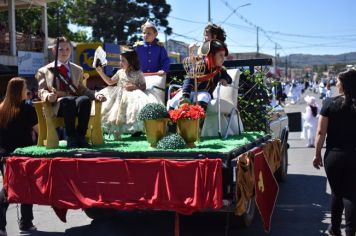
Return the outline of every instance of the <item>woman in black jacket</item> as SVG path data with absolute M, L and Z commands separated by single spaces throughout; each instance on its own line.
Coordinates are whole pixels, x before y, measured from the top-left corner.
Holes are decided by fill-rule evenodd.
M 37 129 L 37 118 L 35 110 L 33 107 L 25 102 L 27 97 L 27 89 L 26 82 L 23 78 L 15 77 L 10 80 L 7 86 L 6 94 L 4 99 L 0 104 L 0 147 L 4 152 L 9 153 L 13 152 L 17 148 L 33 145 L 32 132 Z M 19 224 L 20 231 L 24 232 L 36 230 L 36 228 L 32 223 L 33 217 L 32 204 L 21 204 L 21 218 Z M 3 188 L 0 193 L 0 235 L 7 235 L 5 227 L 6 225 L 6 213 L 8 206 L 6 189 Z

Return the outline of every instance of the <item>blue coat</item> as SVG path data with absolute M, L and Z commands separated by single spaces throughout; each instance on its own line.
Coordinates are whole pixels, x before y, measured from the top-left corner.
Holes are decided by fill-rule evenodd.
M 167 73 L 169 69 L 170 64 L 170 60 L 167 53 L 166 49 L 161 45 L 157 43 L 157 39 L 152 43 L 144 42 L 140 42 L 134 46 L 139 58 L 141 70 L 145 73 L 152 73 L 161 70 L 165 71 Z

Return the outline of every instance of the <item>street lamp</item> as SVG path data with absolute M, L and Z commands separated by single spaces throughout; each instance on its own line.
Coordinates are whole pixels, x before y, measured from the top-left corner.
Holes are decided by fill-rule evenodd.
M 223 25 L 235 12 L 236 14 L 236 11 L 240 8 L 251 5 L 251 3 L 246 3 L 248 4 L 244 4 L 239 6 L 232 11 L 224 20 L 225 21 L 222 21 L 221 25 Z

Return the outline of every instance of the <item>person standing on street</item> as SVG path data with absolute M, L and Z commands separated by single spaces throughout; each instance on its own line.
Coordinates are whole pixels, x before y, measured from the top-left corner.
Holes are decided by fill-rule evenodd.
M 316 105 L 316 101 L 315 97 L 307 95 L 304 99 L 307 103 L 307 105 L 305 111 L 306 112 L 302 114 L 304 122 L 303 123 L 303 128 L 301 136 L 302 139 L 306 139 L 307 141 L 307 147 L 310 148 L 314 148 L 315 138 L 316 133 L 317 129 L 319 108 L 317 104 Z
M 0 140 L 1 158 L 6 156 L 17 148 L 22 147 L 34 145 L 34 141 L 32 137 L 32 131 L 37 129 L 37 116 L 34 107 L 31 105 L 26 103 L 27 95 L 27 89 L 26 82 L 23 78 L 15 77 L 10 80 L 7 86 L 5 98 L 0 104 Z M 36 227 L 32 224 L 33 217 L 32 204 L 21 204 L 21 217 L 19 221 L 19 227 L 21 232 L 27 232 L 36 230 Z M 0 193 L 0 236 L 5 236 L 7 235 L 5 227 L 6 225 L 6 214 L 9 204 L 7 200 L 7 192 L 5 188 L 3 188 Z M 1 163 L 1 173 L 3 174 L 3 163 Z
M 318 169 L 323 166 L 321 152 L 326 137 L 326 151 L 324 157 L 324 162 L 326 174 L 332 191 L 331 198 L 331 224 L 328 230 L 329 235 L 342 235 L 340 229 L 342 218 L 343 209 L 345 209 L 345 227 L 346 236 L 355 236 L 356 232 L 356 139 L 352 138 L 356 133 L 356 70 L 350 69 L 339 74 L 336 86 L 337 86 L 340 95 L 335 97 L 331 98 L 325 100 L 321 109 L 316 139 L 316 147 L 315 156 L 313 162 L 314 167 Z
M 333 95 L 332 94 L 330 82 L 327 82 L 326 87 L 325 99 L 326 98 L 331 98 Z

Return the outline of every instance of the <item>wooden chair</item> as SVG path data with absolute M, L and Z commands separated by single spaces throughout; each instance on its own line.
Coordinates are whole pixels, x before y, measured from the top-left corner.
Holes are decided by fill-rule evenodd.
M 48 102 L 39 101 L 33 102 L 37 114 L 38 120 L 38 139 L 37 146 L 46 146 L 47 149 L 53 148 L 57 148 L 59 144 L 59 140 L 56 129 L 58 127 L 64 127 L 64 120 L 62 117 L 58 117 L 53 114 L 52 104 Z M 88 129 L 86 135 L 87 141 L 94 145 L 98 145 L 103 144 L 103 136 L 101 122 L 101 107 L 102 103 L 98 101 L 95 101 L 94 114 L 92 108 L 91 116 L 89 120 Z

